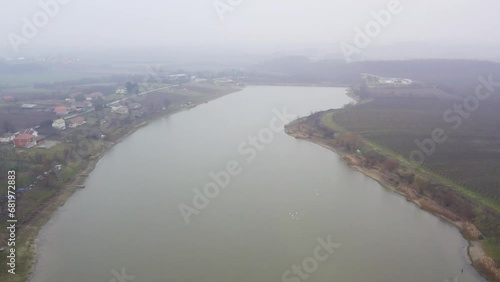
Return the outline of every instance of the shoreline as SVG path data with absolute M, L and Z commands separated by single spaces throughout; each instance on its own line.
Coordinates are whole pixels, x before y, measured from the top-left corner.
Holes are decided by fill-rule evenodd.
M 320 146 L 331 151 L 339 156 L 348 166 L 357 171 L 374 180 L 378 183 L 385 189 L 404 197 L 409 202 L 413 203 L 422 210 L 427 212 L 443 220 L 447 223 L 457 228 L 464 240 L 468 241 L 467 254 L 470 263 L 479 274 L 489 282 L 491 278 L 495 282 L 500 281 L 500 270 L 494 267 L 494 262 L 486 253 L 481 243 L 481 236 L 479 230 L 471 223 L 461 219 L 455 220 L 452 218 L 460 218 L 452 212 L 442 207 L 431 199 L 416 195 L 412 188 L 408 186 L 399 187 L 394 185 L 384 178 L 384 174 L 380 170 L 367 168 L 359 165 L 359 158 L 355 155 L 351 153 L 345 152 L 334 146 L 329 144 L 318 137 L 312 136 L 307 132 L 288 130 L 287 128 L 286 133 L 291 136 L 299 140 L 307 141 Z M 491 268 L 491 262 L 493 262 L 493 269 L 489 268 L 485 268 L 488 263 Z M 297 120 L 289 124 L 290 125 L 301 120 Z
M 107 142 L 104 148 L 92 155 L 88 164 L 83 168 L 67 183 L 62 186 L 56 194 L 45 201 L 41 204 L 40 208 L 25 221 L 18 231 L 19 233 L 24 232 L 24 241 L 26 244 L 24 251 L 28 270 L 24 273 L 21 271 L 16 273 L 16 279 L 29 282 L 33 280 L 34 271 L 38 262 L 38 237 L 39 233 L 52 218 L 55 213 L 78 191 L 81 190 L 78 186 L 84 184 L 99 162 L 112 148 L 126 139 L 140 129 L 162 118 L 168 117 L 178 113 L 190 110 L 198 106 L 234 93 L 241 91 L 243 89 L 236 89 L 229 93 L 220 94 L 214 97 L 210 97 L 206 100 L 201 101 L 186 108 L 179 109 L 168 113 L 158 115 L 140 123 L 134 125 L 132 129 L 112 142 Z

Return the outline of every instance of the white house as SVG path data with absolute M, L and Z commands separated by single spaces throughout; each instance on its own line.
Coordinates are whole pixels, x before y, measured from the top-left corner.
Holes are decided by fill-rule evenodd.
M 117 94 L 127 94 L 127 89 L 125 88 L 117 88 L 116 93 Z
M 64 119 L 56 119 L 58 120 L 54 120 L 52 126 L 53 127 L 60 130 L 65 130 L 66 128 L 66 123 Z
M 28 134 L 32 135 L 36 137 L 38 136 L 38 132 L 33 128 L 29 128 L 22 130 L 18 133 L 21 134 Z
M 114 106 L 112 107 L 111 108 L 112 112 L 115 113 L 121 114 L 123 115 L 128 114 L 129 110 L 126 106 Z

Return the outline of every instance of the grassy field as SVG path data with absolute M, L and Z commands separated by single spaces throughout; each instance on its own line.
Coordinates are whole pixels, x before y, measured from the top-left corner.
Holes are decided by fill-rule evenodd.
M 371 142 L 394 152 L 409 159 L 413 151 L 420 150 L 415 141 L 429 139 L 436 128 L 442 129 L 448 137 L 444 143 L 435 143 L 435 151 L 426 158 L 421 166 L 487 198 L 500 203 L 500 176 L 497 172 L 500 165 L 500 114 L 498 110 L 500 104 L 492 103 L 483 103 L 477 111 L 471 113 L 469 118 L 463 119 L 463 123 L 459 128 L 455 129 L 443 120 L 443 114 L 452 107 L 458 101 L 452 100 L 395 98 L 391 99 L 376 99 L 375 101 L 338 111 L 333 115 L 333 120 L 341 126 L 358 133 Z

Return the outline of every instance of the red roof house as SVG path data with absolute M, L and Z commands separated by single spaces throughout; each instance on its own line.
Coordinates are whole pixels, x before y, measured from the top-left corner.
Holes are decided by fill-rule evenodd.
M 94 92 L 87 96 L 87 98 L 92 100 L 96 100 L 100 98 L 104 98 L 104 94 L 101 92 Z
M 36 136 L 30 134 L 22 133 L 24 134 L 20 134 L 14 138 L 13 142 L 15 147 L 28 148 L 32 147 L 36 145 Z
M 69 109 L 63 106 L 57 106 L 56 108 L 55 106 L 54 112 L 58 115 L 65 115 L 69 114 Z

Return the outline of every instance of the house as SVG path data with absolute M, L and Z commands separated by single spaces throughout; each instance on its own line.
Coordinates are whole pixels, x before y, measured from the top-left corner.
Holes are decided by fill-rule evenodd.
M 38 136 L 38 132 L 33 128 L 30 128 L 22 130 L 18 133 L 23 134 L 29 134 L 35 136 L 35 137 Z
M 52 127 L 60 130 L 65 130 L 66 128 L 66 124 L 64 119 L 56 119 L 58 120 L 54 120 L 52 124 Z
M 55 107 L 54 112 L 58 115 L 65 115 L 69 114 L 69 109 L 65 107 L 60 105 L 60 106 Z
M 413 81 L 410 79 L 402 79 L 402 84 L 405 85 L 409 85 L 413 84 Z
M 28 148 L 30 148 L 36 145 L 36 136 L 29 134 L 23 133 L 16 136 L 13 141 L 15 147 Z
M 125 106 L 116 106 L 111 108 L 112 112 L 124 115 L 127 114 L 128 114 L 129 111 L 127 107 Z
M 118 94 L 127 94 L 127 89 L 122 87 L 119 88 L 118 87 L 115 93 Z
M 23 109 L 33 109 L 38 105 L 34 104 L 24 104 L 20 107 Z
M 14 102 L 15 100 L 16 99 L 12 96 L 8 95 L 7 96 L 3 96 L 2 99 L 4 102 Z
M 379 82 L 382 84 L 394 84 L 396 83 L 396 79 L 392 78 L 383 78 L 379 79 Z
M 81 117 L 76 117 L 68 121 L 68 124 L 70 128 L 75 128 L 82 125 L 86 123 L 84 118 L 80 116 Z
M 96 92 L 92 93 L 86 96 L 86 100 L 90 101 L 91 100 L 103 99 L 104 98 L 104 94 L 101 92 Z
M 17 134 L 15 133 L 6 133 L 1 136 L 0 137 L 0 143 L 9 143 L 13 141 Z

